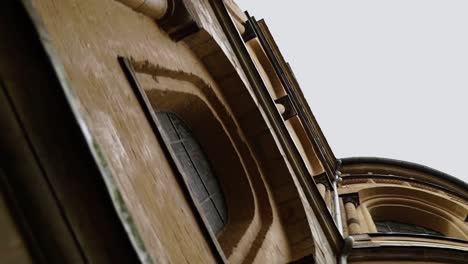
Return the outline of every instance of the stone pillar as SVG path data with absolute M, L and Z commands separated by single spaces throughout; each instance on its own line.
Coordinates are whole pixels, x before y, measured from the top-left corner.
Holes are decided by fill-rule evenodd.
M 325 200 L 325 197 L 327 190 L 326 186 L 322 183 L 318 183 L 317 186 L 318 189 L 323 199 L 324 198 Z
M 362 231 L 359 217 L 356 209 L 359 204 L 359 197 L 358 193 L 349 193 L 341 196 L 343 200 L 345 212 L 346 214 L 346 219 L 348 230 L 349 235 L 360 234 L 362 233 Z
M 345 205 L 346 216 L 348 227 L 349 233 L 350 235 L 359 234 L 361 233 L 361 228 L 359 219 L 356 210 L 356 208 L 353 202 L 346 202 Z
M 333 214 L 331 215 L 335 215 L 335 212 L 333 212 L 333 192 L 331 191 L 327 191 L 325 195 L 325 202 L 327 206 L 327 207 L 330 211 Z
M 321 174 L 313 177 L 317 187 L 328 208 L 331 212 L 333 212 L 332 207 L 332 189 L 333 189 L 330 182 L 327 177 L 328 176 L 324 173 Z
M 367 228 L 367 232 L 364 228 L 364 233 L 376 233 L 378 232 L 373 219 L 369 212 L 369 211 L 365 204 L 361 204 L 360 207 L 361 212 L 363 213 L 364 219 L 363 218 L 364 223 L 361 224 L 364 224 Z

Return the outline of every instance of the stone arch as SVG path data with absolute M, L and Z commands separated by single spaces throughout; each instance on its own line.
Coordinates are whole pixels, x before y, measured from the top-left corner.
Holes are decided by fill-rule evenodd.
M 191 128 L 205 150 L 208 157 L 223 158 L 221 147 L 231 148 L 233 155 L 228 155 L 242 166 L 242 174 L 224 177 L 228 180 L 245 176 L 246 182 L 243 186 L 251 188 L 244 194 L 242 187 L 230 194 L 225 190 L 226 200 L 230 216 L 225 230 L 216 238 L 229 262 L 238 263 L 248 263 L 258 259 L 271 259 L 269 252 L 273 249 L 278 251 L 278 255 L 285 261 L 295 260 L 309 254 L 314 248 L 307 220 L 307 216 L 292 178 L 284 177 L 289 171 L 287 165 L 280 159 L 273 162 L 280 167 L 272 171 L 265 167 L 265 156 L 259 155 L 258 140 L 254 140 L 255 145 L 251 144 L 252 137 L 270 136 L 269 129 L 252 98 L 240 96 L 228 96 L 225 90 L 233 90 L 233 85 L 238 84 L 238 88 L 245 88 L 236 74 L 227 74 L 229 81 L 218 83 L 224 88 L 213 87 L 195 74 L 166 68 L 149 62 L 132 60 L 136 75 L 155 111 L 169 111 L 177 113 Z M 236 206 L 252 213 L 241 219 L 232 219 L 236 213 L 232 211 L 230 200 L 235 203 L 234 198 L 246 195 L 252 197 L 252 203 L 243 206 L 237 201 Z M 218 133 L 211 133 L 211 137 L 202 132 L 213 128 L 202 127 L 208 123 L 216 123 Z M 270 184 L 280 181 L 285 188 L 272 188 Z M 281 157 L 274 141 L 269 149 Z M 218 137 L 225 138 L 224 143 L 215 143 Z M 220 183 L 226 188 L 225 184 L 221 176 Z M 217 169 L 216 165 L 212 167 L 216 173 Z M 212 150 L 214 154 L 209 153 L 210 145 Z M 208 120 L 202 116 L 211 116 Z M 272 160 L 268 160 L 268 164 L 272 165 Z M 266 144 L 272 140 L 261 143 Z M 274 154 L 266 154 L 269 157 Z
M 164 111 L 176 113 L 191 128 L 192 132 L 199 142 L 211 162 L 213 169 L 218 176 L 223 190 L 226 196 L 226 202 L 229 213 L 228 221 L 224 229 L 218 237 L 223 250 L 227 252 L 237 244 L 247 230 L 253 220 L 255 212 L 255 204 L 253 192 L 246 174 L 247 173 L 237 152 L 218 118 L 204 101 L 199 97 L 193 94 L 175 91 L 148 90 L 147 95 L 155 111 Z M 237 195 L 240 193 L 244 195 Z
M 165 111 L 174 112 L 185 121 L 201 144 L 210 160 L 212 159 L 213 169 L 219 177 L 225 195 L 230 217 L 225 228 L 217 238 L 225 256 L 232 262 L 241 262 L 250 256 L 254 258 L 260 248 L 273 221 L 272 210 L 264 182 L 262 182 L 259 169 L 242 136 L 239 128 L 227 108 L 209 85 L 193 74 L 167 69 L 145 62 L 133 62 L 138 80 L 144 89 L 154 111 Z
M 379 187 L 366 188 L 359 191 L 359 195 L 362 208 L 368 212 L 372 219 L 367 219 L 374 225 L 374 221 L 387 220 L 398 221 L 404 223 L 416 225 L 432 229 L 446 236 L 466 240 L 468 237 L 468 225 L 464 221 L 468 213 L 466 206 L 462 205 L 443 196 L 426 191 L 404 186 L 377 186 Z

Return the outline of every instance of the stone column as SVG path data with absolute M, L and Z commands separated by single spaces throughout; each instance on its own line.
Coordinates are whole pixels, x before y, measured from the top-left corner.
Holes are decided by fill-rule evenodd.
M 330 211 L 333 214 L 331 215 L 335 215 L 335 212 L 333 212 L 333 192 L 331 191 L 327 191 L 325 195 L 325 202 L 327 206 L 327 207 Z
M 345 205 L 346 217 L 348 226 L 349 234 L 351 235 L 356 234 L 360 234 L 361 232 L 361 228 L 359 219 L 357 213 L 356 208 L 354 203 L 349 201 L 345 203 Z
M 319 191 L 327 206 L 331 213 L 333 211 L 331 207 L 332 205 L 332 196 L 331 198 L 332 193 L 332 189 L 333 189 L 325 173 L 323 173 L 317 176 L 314 176 L 314 180 Z
M 362 231 L 359 217 L 356 209 L 359 204 L 359 194 L 357 193 L 347 193 L 349 194 L 344 194 L 341 196 L 343 200 L 345 212 L 346 214 L 346 219 L 348 230 L 349 235 L 360 234 L 362 233 Z
M 322 183 L 318 183 L 317 186 L 318 189 L 323 199 L 324 198 L 325 200 L 325 197 L 327 190 L 326 186 Z

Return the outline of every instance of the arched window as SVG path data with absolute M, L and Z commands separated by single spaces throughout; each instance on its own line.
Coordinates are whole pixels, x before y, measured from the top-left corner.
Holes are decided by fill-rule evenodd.
M 385 221 L 376 221 L 375 224 L 378 232 L 383 233 L 396 233 L 415 234 L 419 234 L 439 236 L 444 236 L 444 235 L 436 231 L 429 228 L 423 227 L 418 225 L 403 223 L 395 221 L 387 221 L 383 220 Z
M 175 113 L 169 112 L 157 112 L 156 114 L 162 127 L 161 128 L 165 133 L 164 140 L 176 155 L 175 161 L 178 168 L 184 178 L 185 182 L 190 190 L 192 197 L 203 215 L 212 231 L 217 235 L 227 223 L 227 209 L 225 203 L 225 199 L 218 180 L 212 170 L 209 162 L 201 147 L 191 132 L 189 128 Z
M 378 232 L 385 233 L 391 232 L 396 233 L 422 234 L 447 237 L 466 240 L 468 236 L 466 229 L 466 208 L 460 203 L 431 191 L 401 186 L 378 186 L 363 189 L 359 191 L 360 205 L 361 207 L 375 225 L 371 225 L 369 228 L 370 233 Z

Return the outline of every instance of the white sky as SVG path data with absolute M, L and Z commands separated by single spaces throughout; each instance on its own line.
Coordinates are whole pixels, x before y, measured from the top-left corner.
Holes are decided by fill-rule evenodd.
M 419 163 L 445 172 L 468 181 L 468 173 L 463 167 L 468 163 L 465 159 L 468 142 L 467 98 L 468 84 L 468 0 L 448 0 L 336 1 L 306 1 L 236 0 L 241 8 L 257 18 L 265 18 L 282 52 L 291 65 L 320 124 L 322 129 L 337 157 L 370 156 L 393 158 Z

